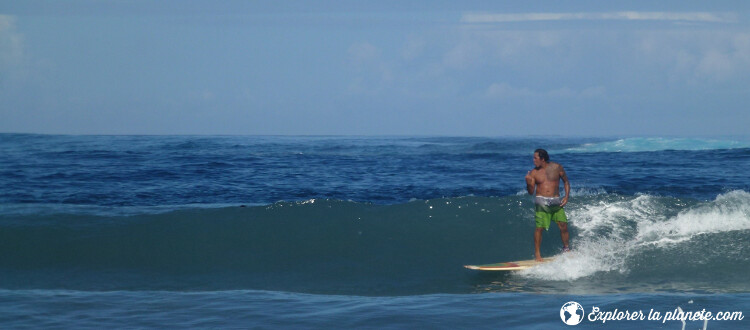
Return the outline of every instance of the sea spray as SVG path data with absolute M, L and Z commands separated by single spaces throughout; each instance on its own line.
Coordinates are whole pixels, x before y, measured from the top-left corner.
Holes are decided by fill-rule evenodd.
M 536 279 L 550 279 L 572 281 L 593 278 L 599 279 L 612 276 L 642 283 L 645 279 L 656 281 L 663 275 L 662 281 L 674 282 L 661 286 L 665 289 L 680 285 L 680 279 L 695 280 L 695 288 L 704 288 L 711 277 L 735 278 L 747 270 L 750 250 L 747 244 L 750 227 L 750 194 L 744 191 L 733 191 L 718 196 L 714 201 L 704 202 L 644 195 L 631 197 L 621 196 L 611 196 L 570 210 L 571 225 L 579 230 L 574 242 L 574 252 L 564 254 L 555 261 L 521 272 L 521 276 Z M 714 269 L 722 272 L 705 272 L 701 269 Z

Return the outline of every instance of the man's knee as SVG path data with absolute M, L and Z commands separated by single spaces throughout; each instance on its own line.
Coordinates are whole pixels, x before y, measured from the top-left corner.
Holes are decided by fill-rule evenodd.
M 565 222 L 557 222 L 558 226 L 561 231 L 567 231 L 567 223 Z

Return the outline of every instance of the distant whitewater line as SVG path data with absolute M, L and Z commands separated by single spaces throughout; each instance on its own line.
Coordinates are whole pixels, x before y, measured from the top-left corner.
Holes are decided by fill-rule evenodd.
M 731 140 L 706 139 L 688 138 L 674 138 L 652 137 L 650 138 L 627 138 L 604 142 L 592 143 L 587 143 L 580 146 L 566 149 L 564 152 L 647 152 L 667 150 L 686 150 L 691 151 L 733 149 L 750 148 L 750 142 L 737 141 Z

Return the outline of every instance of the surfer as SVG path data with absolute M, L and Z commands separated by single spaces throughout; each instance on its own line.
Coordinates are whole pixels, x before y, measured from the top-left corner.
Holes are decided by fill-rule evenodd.
M 535 260 L 542 261 L 540 250 L 543 229 L 548 231 L 551 221 L 555 221 L 560 229 L 562 243 L 564 252 L 570 251 L 569 244 L 569 234 L 567 228 L 567 219 L 563 207 L 567 204 L 570 191 L 570 185 L 563 166 L 555 162 L 550 162 L 548 152 L 543 149 L 538 149 L 534 151 L 534 162 L 535 168 L 527 173 L 525 178 L 527 186 L 528 193 L 534 195 L 535 209 L 535 217 L 536 227 L 534 235 L 535 253 Z M 565 196 L 561 197 L 559 191 L 559 180 L 563 180 L 564 184 Z

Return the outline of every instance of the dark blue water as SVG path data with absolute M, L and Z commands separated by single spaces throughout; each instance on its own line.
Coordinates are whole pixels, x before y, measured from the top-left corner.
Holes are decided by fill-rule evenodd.
M 588 314 L 595 305 L 602 310 L 673 310 L 744 311 L 748 309 L 750 258 L 750 142 L 746 139 L 613 138 L 302 137 L 206 136 L 65 136 L 0 134 L 0 324 L 12 327 L 254 327 L 524 327 L 568 327 L 559 319 L 560 306 L 571 300 L 581 303 Z M 533 208 L 522 177 L 532 168 L 532 150 L 541 147 L 548 149 L 553 160 L 564 165 L 573 187 L 567 208 L 574 251 L 533 269 L 514 273 L 478 273 L 464 269 L 462 265 L 532 258 Z M 579 327 L 609 326 L 617 328 L 681 328 L 680 321 L 584 321 Z M 542 255 L 557 255 L 560 249 L 559 231 L 552 227 L 542 242 Z M 708 328 L 745 328 L 748 322 L 711 320 Z

